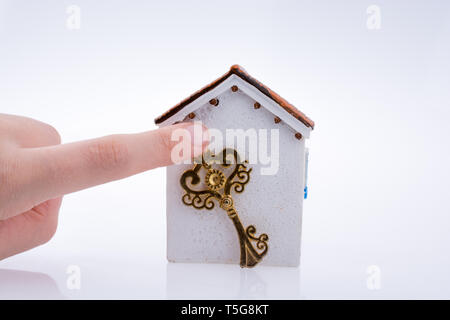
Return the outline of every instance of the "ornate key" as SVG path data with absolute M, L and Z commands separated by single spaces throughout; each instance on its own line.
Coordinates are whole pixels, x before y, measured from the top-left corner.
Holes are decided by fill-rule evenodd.
M 238 235 L 240 246 L 240 267 L 253 267 L 266 255 L 268 248 L 267 242 L 269 238 L 266 233 L 256 237 L 256 228 L 251 225 L 244 229 L 234 205 L 233 199 L 231 195 L 232 190 L 238 193 L 242 193 L 246 184 L 249 182 L 251 169 L 246 166 L 247 161 L 241 162 L 237 151 L 226 147 L 217 157 L 206 152 L 202 157 L 200 163 L 196 163 L 192 169 L 186 171 L 181 177 L 180 181 L 182 188 L 187 192 L 183 195 L 182 200 L 185 205 L 192 206 L 197 209 L 213 209 L 215 205 L 213 199 L 217 200 L 221 208 L 227 212 L 228 216 L 233 222 Z M 199 173 L 203 167 L 206 171 L 203 182 L 204 180 L 205 189 L 194 189 L 188 185 L 188 179 L 191 186 L 198 186 L 202 180 Z M 213 168 L 214 165 L 230 170 L 231 168 L 231 172 L 227 177 L 223 170 Z M 253 246 L 252 241 L 256 243 L 256 248 Z

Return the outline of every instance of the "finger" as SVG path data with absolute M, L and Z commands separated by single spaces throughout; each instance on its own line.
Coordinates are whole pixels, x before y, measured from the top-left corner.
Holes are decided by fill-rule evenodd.
M 34 119 L 25 117 L 5 114 L 0 114 L 0 143 L 13 145 L 14 147 L 29 148 L 60 144 L 61 140 L 60 136 L 55 128 L 47 124 Z
M 0 260 L 43 244 L 47 242 L 52 238 L 56 231 L 58 219 L 58 214 L 62 198 L 58 198 L 47 201 L 24 213 L 0 222 Z
M 61 145 L 42 148 L 21 150 L 22 169 L 17 171 L 20 176 L 15 179 L 19 182 L 15 184 L 9 198 L 5 199 L 4 206 L 8 207 L 8 199 L 14 198 L 16 200 L 9 202 L 11 206 L 5 211 L 7 216 L 16 215 L 47 199 L 53 198 L 93 186 L 119 179 L 158 167 L 165 166 L 200 155 L 208 143 L 207 129 L 200 124 L 188 123 L 183 123 L 155 130 L 136 134 L 116 135 L 90 140 Z M 174 160 L 172 154 L 172 149 L 179 146 L 181 139 L 185 143 L 189 137 L 189 151 L 183 152 L 181 158 Z M 173 135 L 179 137 L 180 130 L 183 134 L 180 140 L 172 140 Z

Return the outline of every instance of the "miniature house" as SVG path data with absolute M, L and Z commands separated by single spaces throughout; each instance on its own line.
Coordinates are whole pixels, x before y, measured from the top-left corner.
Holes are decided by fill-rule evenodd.
M 202 177 L 198 185 L 209 190 L 205 201 L 212 206 L 198 210 L 193 203 L 193 199 L 184 184 L 183 177 L 192 177 L 202 166 L 193 168 L 194 164 L 173 165 L 167 168 L 167 257 L 170 262 L 221 263 L 240 263 L 243 267 L 256 265 L 299 266 L 303 203 L 306 175 L 307 153 L 305 142 L 314 126 L 314 122 L 273 91 L 249 75 L 239 66 L 233 66 L 226 74 L 186 99 L 156 119 L 155 123 L 161 127 L 184 121 L 201 121 L 209 128 L 223 133 L 223 138 L 231 131 L 245 139 L 252 135 L 258 139 L 257 147 L 244 144 L 244 151 L 237 148 L 236 143 L 227 139 L 224 143 L 224 148 L 234 149 L 242 160 L 248 160 L 241 167 L 237 166 L 237 174 L 234 178 L 250 175 L 241 182 L 227 181 L 233 179 L 207 166 L 206 180 Z M 220 189 L 226 193 L 228 184 L 228 194 L 217 195 L 216 191 Z M 216 195 L 216 199 L 211 200 L 209 195 Z M 260 157 L 265 154 L 272 157 Z

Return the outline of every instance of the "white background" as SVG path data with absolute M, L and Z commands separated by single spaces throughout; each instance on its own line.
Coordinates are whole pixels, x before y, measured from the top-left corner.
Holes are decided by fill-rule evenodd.
M 0 112 L 29 116 L 51 124 L 57 128 L 66 142 L 110 134 L 142 131 L 154 128 L 153 119 L 179 101 L 224 73 L 236 63 L 298 107 L 317 123 L 310 140 L 309 196 L 304 205 L 301 268 L 278 268 L 260 267 L 245 271 L 234 265 L 188 265 L 168 264 L 165 258 L 165 184 L 164 168 L 66 196 L 61 209 L 59 229 L 53 240 L 46 245 L 0 262 L 0 298 L 7 298 L 294 298 L 450 298 L 450 243 L 449 162 L 450 3 L 445 1 L 228 1 L 0 1 Z M 72 4 L 81 7 L 81 30 L 66 28 L 66 8 Z M 367 7 L 374 4 L 381 9 L 381 30 L 367 29 Z M 70 290 L 67 286 L 67 269 L 71 264 L 81 268 L 81 290 Z M 366 272 L 371 264 L 379 267 L 380 288 L 371 291 L 373 275 Z

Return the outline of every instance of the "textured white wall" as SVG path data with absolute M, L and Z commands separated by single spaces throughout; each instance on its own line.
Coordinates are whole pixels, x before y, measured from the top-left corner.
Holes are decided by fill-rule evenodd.
M 225 136 L 225 129 L 279 129 L 279 171 L 274 175 L 260 175 L 261 164 L 249 164 L 252 169 L 250 181 L 242 194 L 232 193 L 236 208 L 244 226 L 255 225 L 258 234 L 267 233 L 269 237 L 269 251 L 260 263 L 266 265 L 295 266 L 299 265 L 303 192 L 304 148 L 304 139 L 299 140 L 294 137 L 294 131 L 282 122 L 278 124 L 274 124 L 274 115 L 262 107 L 256 111 L 253 107 L 255 101 L 240 90 L 234 93 L 229 89 L 218 97 L 220 102 L 218 108 L 207 104 L 197 109 L 195 120 L 202 120 L 208 127 L 221 130 Z M 179 181 L 183 171 L 190 169 L 193 165 L 175 165 L 167 168 L 167 222 L 168 260 L 176 262 L 196 262 L 239 263 L 240 252 L 237 234 L 233 224 L 225 212 L 217 204 L 213 210 L 199 210 L 183 204 L 181 200 L 184 191 L 181 187 Z

